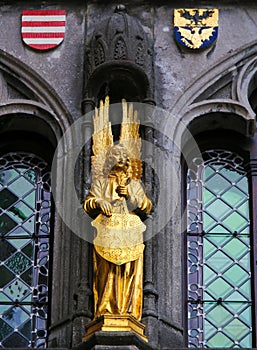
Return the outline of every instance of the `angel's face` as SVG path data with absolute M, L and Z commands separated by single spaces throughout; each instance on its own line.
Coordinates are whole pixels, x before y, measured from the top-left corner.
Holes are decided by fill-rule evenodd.
M 113 168 L 123 168 L 128 166 L 129 162 L 129 157 L 126 151 L 127 150 L 122 147 L 118 146 L 114 146 L 109 155 L 109 161 L 112 169 Z

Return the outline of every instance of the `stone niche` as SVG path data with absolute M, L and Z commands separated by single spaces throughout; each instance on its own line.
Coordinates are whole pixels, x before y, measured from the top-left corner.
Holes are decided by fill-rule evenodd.
M 152 99 L 152 85 L 153 75 L 152 52 L 152 45 L 151 41 L 147 36 L 143 27 L 136 18 L 129 15 L 124 5 L 117 5 L 113 13 L 110 17 L 105 16 L 102 20 L 95 28 L 86 49 L 84 98 L 83 103 L 85 112 L 85 105 L 90 104 L 91 108 L 95 105 L 108 94 L 112 103 L 120 102 L 123 97 L 128 101 L 133 101 L 142 102 L 146 100 Z

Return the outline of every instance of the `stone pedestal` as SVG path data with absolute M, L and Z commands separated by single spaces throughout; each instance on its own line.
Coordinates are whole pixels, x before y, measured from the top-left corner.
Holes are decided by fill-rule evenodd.
M 85 326 L 86 332 L 82 340 L 85 341 L 91 337 L 95 332 L 103 331 L 110 332 L 131 332 L 135 333 L 140 337 L 146 342 L 148 342 L 147 338 L 144 334 L 145 325 L 144 325 L 132 316 L 128 315 L 104 315 L 89 323 Z
M 84 341 L 81 345 L 73 350 L 158 350 L 140 337 L 140 336 L 133 332 L 123 331 L 96 331 L 92 336 Z

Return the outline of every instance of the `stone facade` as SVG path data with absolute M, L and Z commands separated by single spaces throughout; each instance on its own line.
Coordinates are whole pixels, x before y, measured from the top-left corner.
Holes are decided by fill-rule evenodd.
M 257 4 L 251 1 L 238 4 L 230 1 L 160 1 L 125 1 L 128 31 L 117 25 L 120 11 L 125 11 L 121 6 L 114 16 L 117 3 L 102 1 L 48 1 L 0 1 L 0 35 L 1 39 L 0 56 L 0 119 L 0 133 L 5 136 L 14 131 L 34 133 L 43 137 L 52 156 L 59 140 L 72 123 L 94 108 L 103 93 L 101 78 L 115 94 L 111 83 L 121 79 L 120 88 L 125 91 L 126 77 L 131 82 L 127 98 L 143 103 L 150 109 L 145 120 L 145 139 L 154 145 L 154 150 L 146 146 L 145 155 L 154 169 L 160 169 L 159 176 L 145 175 L 146 189 L 154 192 L 156 203 L 160 200 L 164 203 L 165 224 L 162 228 L 161 218 L 154 213 L 150 229 L 153 237 L 146 242 L 143 322 L 146 326 L 146 332 L 150 346 L 165 350 L 184 347 L 183 332 L 184 304 L 183 297 L 184 263 L 181 219 L 184 197 L 179 190 L 182 186 L 181 174 L 181 150 L 186 149 L 187 138 L 185 132 L 186 126 L 193 136 L 206 131 L 230 130 L 246 138 L 253 139 L 255 128 L 257 73 L 257 45 L 256 32 Z M 50 331 L 49 336 L 49 347 L 70 348 L 80 345 L 85 324 L 92 319 L 92 245 L 71 232 L 56 212 L 54 217 Z M 189 50 L 177 45 L 173 33 L 173 11 L 175 7 L 214 7 L 219 9 L 219 34 L 215 44 L 203 50 Z M 56 49 L 40 52 L 27 47 L 21 39 L 21 13 L 22 9 L 67 9 L 67 19 L 65 39 Z M 90 185 L 90 145 L 87 145 L 76 169 L 76 189 L 81 203 Z M 65 158 L 66 152 L 76 146 L 76 139 L 69 139 L 57 156 L 59 163 L 57 177 L 58 181 L 54 182 L 57 202 L 68 197 L 62 193 L 67 179 L 60 174 L 74 171 Z M 119 46 L 113 48 L 115 55 L 111 57 L 111 43 L 117 32 L 110 38 L 110 28 L 121 32 Z M 71 214 L 80 225 L 81 207 L 71 204 Z M 87 140 L 92 130 L 91 117 L 86 117 L 83 123 Z M 163 198 L 158 198 L 159 181 L 164 181 L 168 190 Z M 136 37 L 140 43 L 137 56 L 135 43 Z M 154 116 L 154 105 L 161 111 Z M 173 122 L 170 126 L 168 115 Z M 152 130 L 158 130 L 152 136 Z M 133 95 L 134 87 L 137 93 Z

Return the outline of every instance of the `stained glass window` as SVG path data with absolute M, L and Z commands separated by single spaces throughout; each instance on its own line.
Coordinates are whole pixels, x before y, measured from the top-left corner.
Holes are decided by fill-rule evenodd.
M 243 159 L 235 153 L 223 150 L 211 150 L 203 152 L 202 159 L 197 158 L 193 160 L 193 165 L 188 171 L 188 187 L 187 191 L 188 207 L 187 253 L 188 285 L 187 299 L 188 311 L 188 347 L 226 348 L 247 348 L 252 347 L 252 301 L 251 297 L 250 240 L 249 201 L 248 179 L 243 164 Z
M 33 155 L 25 153 L 10 153 L 0 158 L 0 233 L 1 237 L 0 248 L 0 348 L 17 347 L 45 348 L 47 335 L 48 284 L 49 276 L 48 271 L 50 227 L 50 176 L 47 164 L 41 159 Z

